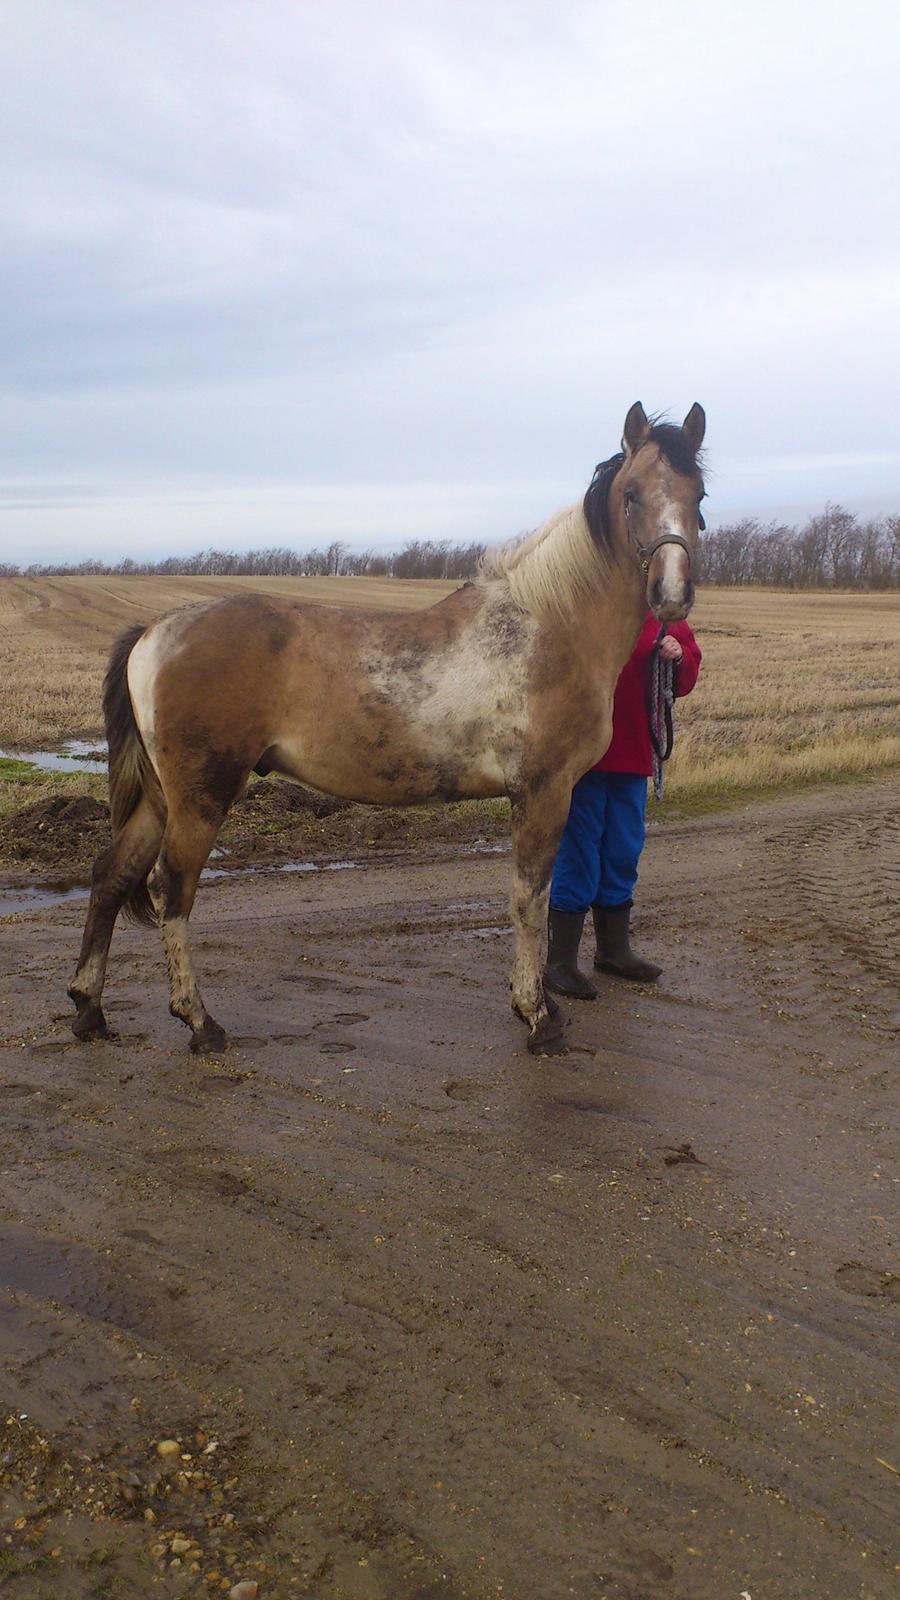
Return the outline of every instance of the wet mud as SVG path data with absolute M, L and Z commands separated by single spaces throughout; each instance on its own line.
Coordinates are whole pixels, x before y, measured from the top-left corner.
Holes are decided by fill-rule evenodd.
M 116 1039 L 84 1047 L 70 1036 L 66 995 L 84 908 L 69 903 L 0 920 L 0 1593 L 21 1600 L 214 1594 L 257 1583 L 259 1600 L 496 1600 L 877 1600 L 897 1592 L 900 1479 L 895 1391 L 898 1318 L 896 1077 L 900 958 L 898 823 L 891 782 L 821 792 L 651 831 L 642 869 L 635 937 L 666 970 L 654 989 L 605 980 L 596 1004 L 569 1007 L 568 1055 L 536 1060 L 507 1005 L 506 860 L 446 850 L 344 872 L 222 878 L 203 886 L 192 923 L 203 994 L 235 1041 L 221 1057 L 198 1061 L 167 1011 L 162 957 L 154 934 L 122 927 L 114 938 L 106 1000 Z

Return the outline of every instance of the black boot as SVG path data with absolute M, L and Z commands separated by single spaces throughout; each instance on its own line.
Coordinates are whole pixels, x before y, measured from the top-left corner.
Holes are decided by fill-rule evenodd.
M 575 999 L 594 1000 L 597 994 L 596 989 L 577 967 L 578 950 L 586 912 L 566 912 L 550 907 L 548 917 L 548 948 L 544 982 L 547 988 Z
M 594 961 L 594 968 L 638 982 L 653 982 L 660 976 L 662 969 L 657 965 L 642 959 L 631 950 L 629 936 L 631 901 L 617 907 L 600 907 L 596 905 L 592 908 L 597 942 L 597 951 Z

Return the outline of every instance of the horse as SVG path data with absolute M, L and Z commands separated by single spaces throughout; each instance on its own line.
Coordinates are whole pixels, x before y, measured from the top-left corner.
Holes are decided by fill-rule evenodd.
M 101 1000 L 111 936 L 118 912 L 162 929 L 173 1015 L 188 1025 L 194 1052 L 220 1052 L 227 1034 L 205 1008 L 193 971 L 186 932 L 198 882 L 223 820 L 253 774 L 277 773 L 354 802 L 401 805 L 508 795 L 511 804 L 513 957 L 511 972 L 512 1007 L 528 1028 L 528 1049 L 540 1055 L 563 1049 L 563 1017 L 542 982 L 541 944 L 551 871 L 575 782 L 603 755 L 611 737 L 613 692 L 649 607 L 661 624 L 687 615 L 693 602 L 691 563 L 702 525 L 704 410 L 695 402 L 680 426 L 649 417 L 637 401 L 626 414 L 620 451 L 599 464 L 583 498 L 535 531 L 488 551 L 476 578 L 429 608 L 409 613 L 342 609 L 259 593 L 198 602 L 126 631 L 112 649 L 102 695 L 108 747 L 112 843 L 96 860 L 79 962 L 68 993 L 77 1008 L 72 1030 L 81 1041 L 108 1036 Z

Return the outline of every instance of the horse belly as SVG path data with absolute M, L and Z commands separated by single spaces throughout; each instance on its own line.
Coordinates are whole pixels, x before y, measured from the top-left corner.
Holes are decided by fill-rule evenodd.
M 377 740 L 355 741 L 345 734 L 340 744 L 326 748 L 316 739 L 283 737 L 266 752 L 266 767 L 330 794 L 361 803 L 384 805 L 415 805 L 445 800 L 496 797 L 506 792 L 506 780 L 500 761 L 492 751 L 477 752 L 476 757 L 461 761 L 452 746 L 432 751 L 379 744 Z

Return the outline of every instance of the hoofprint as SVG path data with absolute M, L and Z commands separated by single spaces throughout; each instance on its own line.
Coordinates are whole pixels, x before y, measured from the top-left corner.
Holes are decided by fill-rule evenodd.
M 512 820 L 512 1005 L 529 1028 L 529 1049 L 548 1054 L 562 1047 L 562 1018 L 541 981 L 541 941 L 551 869 L 575 781 L 601 757 L 610 739 L 613 693 L 649 606 L 661 622 L 685 616 L 693 600 L 689 558 L 697 543 L 703 485 L 697 458 L 706 425 L 702 407 L 693 405 L 681 428 L 650 422 L 637 402 L 626 416 L 621 452 L 599 466 L 583 501 L 551 518 L 541 529 L 489 553 L 478 578 L 427 610 L 403 614 L 344 610 L 265 595 L 240 595 L 185 608 L 123 635 L 113 649 L 104 689 L 114 842 L 97 860 L 78 969 L 68 992 L 76 1005 L 75 1034 L 85 1039 L 106 1034 L 101 998 L 111 934 L 118 911 L 162 926 L 173 1013 L 189 1025 L 195 1051 L 221 1050 L 227 1039 L 200 999 L 188 949 L 187 925 L 199 878 L 228 809 L 255 773 L 278 772 L 348 800 L 397 805 L 509 795 Z

